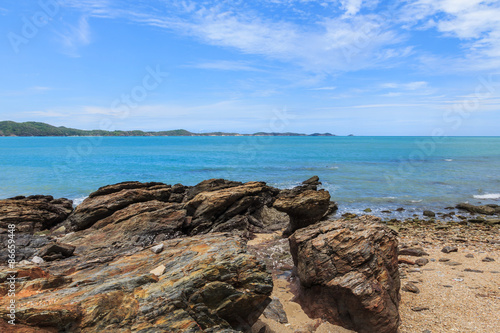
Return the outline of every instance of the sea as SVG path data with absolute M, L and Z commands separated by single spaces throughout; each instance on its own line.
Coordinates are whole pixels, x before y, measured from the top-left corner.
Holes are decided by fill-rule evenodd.
M 92 192 L 103 186 L 125 181 L 158 182 L 173 184 L 195 185 L 205 179 L 222 178 L 243 182 L 261 181 L 278 188 L 291 188 L 314 175 L 319 176 L 323 188 L 330 191 L 332 198 L 340 207 L 339 213 L 346 212 L 361 213 L 369 207 L 374 215 L 383 215 L 382 211 L 406 208 L 402 215 L 420 214 L 425 209 L 440 211 L 461 202 L 476 204 L 500 204 L 500 137 L 309 137 L 247 136 L 216 136 L 212 137 L 0 137 L 0 199 L 21 195 L 43 194 L 72 199 L 75 205 L 79 204 Z

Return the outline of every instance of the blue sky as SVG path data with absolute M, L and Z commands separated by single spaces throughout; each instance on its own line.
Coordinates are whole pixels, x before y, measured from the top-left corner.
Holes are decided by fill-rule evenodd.
M 56 125 L 86 129 L 163 130 L 182 128 L 197 132 L 216 131 L 235 131 L 246 133 L 262 131 L 328 132 L 343 135 L 500 135 L 500 2 L 473 0 L 413 0 L 389 2 L 374 0 L 322 0 L 184 1 L 42 0 L 38 1 L 5 2 L 0 5 L 0 120 L 41 121 Z

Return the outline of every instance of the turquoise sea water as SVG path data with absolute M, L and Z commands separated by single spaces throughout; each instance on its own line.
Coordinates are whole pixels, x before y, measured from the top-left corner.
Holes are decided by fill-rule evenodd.
M 289 188 L 314 175 L 319 175 L 324 187 L 330 191 L 333 199 L 339 203 L 342 211 L 358 211 L 368 207 L 377 210 L 405 207 L 412 211 L 424 208 L 439 209 L 465 201 L 473 203 L 500 203 L 500 137 L 457 137 L 438 139 L 427 137 L 109 137 L 105 138 L 95 137 L 2 137 L 0 141 L 0 199 L 18 195 L 49 194 L 55 197 L 66 197 L 79 202 L 98 187 L 127 180 L 154 181 L 192 185 L 209 178 L 223 178 L 240 181 L 261 180 L 280 188 Z

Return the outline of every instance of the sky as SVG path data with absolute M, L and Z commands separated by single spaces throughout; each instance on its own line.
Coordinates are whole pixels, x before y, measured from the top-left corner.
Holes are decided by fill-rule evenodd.
M 81 129 L 166 130 L 183 128 L 195 132 L 221 131 L 246 133 L 267 132 L 333 133 L 339 135 L 420 135 L 431 136 L 480 135 L 500 135 L 500 1 L 462 0 L 416 0 L 394 1 L 370 0 L 218 0 L 193 1 L 187 0 L 116 1 L 110 0 L 36 0 L 0 2 L 0 120 L 35 121 Z

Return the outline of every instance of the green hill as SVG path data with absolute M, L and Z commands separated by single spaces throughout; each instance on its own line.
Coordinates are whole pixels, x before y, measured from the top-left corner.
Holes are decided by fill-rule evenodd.
M 305 134 L 293 133 L 271 133 L 261 132 L 253 134 L 245 134 L 218 132 L 204 133 L 195 133 L 182 129 L 165 131 L 151 132 L 145 132 L 140 130 L 126 131 L 82 130 L 64 127 L 58 127 L 39 122 L 27 122 L 19 123 L 12 121 L 0 121 L 0 136 L 243 136 L 306 136 Z M 322 134 L 315 133 L 310 136 L 334 136 L 329 133 Z

